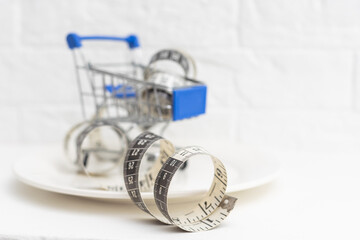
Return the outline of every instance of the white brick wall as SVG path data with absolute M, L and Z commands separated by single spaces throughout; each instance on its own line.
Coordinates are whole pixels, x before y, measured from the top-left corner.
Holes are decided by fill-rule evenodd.
M 201 139 L 212 139 L 218 141 L 229 139 L 249 144 L 272 146 L 295 149 L 318 150 L 359 151 L 360 135 L 360 2 L 355 0 L 303 0 L 299 1 L 279 0 L 227 0 L 223 1 L 207 0 L 191 0 L 177 1 L 155 0 L 149 1 L 141 0 L 52 0 L 0 0 L 0 143 L 45 143 L 61 141 L 67 128 L 81 119 L 76 85 L 70 52 L 65 45 L 64 37 L 69 32 L 73 31 L 83 34 L 111 34 L 124 35 L 130 33 L 138 33 L 146 57 L 156 50 L 167 47 L 181 48 L 191 53 L 198 62 L 199 79 L 206 81 L 209 87 L 208 114 L 199 118 L 176 123 L 171 126 L 167 134 L 173 138 L 189 138 L 189 131 L 197 134 L 188 141 L 201 145 Z M 122 45 L 116 54 L 106 45 L 103 51 L 116 57 L 125 49 Z

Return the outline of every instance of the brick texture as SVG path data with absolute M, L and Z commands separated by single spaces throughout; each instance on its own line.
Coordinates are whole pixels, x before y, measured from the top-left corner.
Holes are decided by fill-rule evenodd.
M 259 0 L 228 0 L 224 1 L 204 0 L 165 1 L 125 0 L 55 0 L 51 1 L 41 0 L 0 0 L 0 95 L 1 143 L 59 143 L 71 125 L 81 120 L 78 93 L 71 54 L 64 41 L 66 33 L 126 35 L 132 33 L 138 33 L 142 45 L 144 63 L 157 50 L 170 47 L 183 49 L 193 55 L 198 64 L 198 78 L 208 84 L 208 98 L 207 115 L 171 124 L 165 136 L 174 139 L 189 139 L 187 143 L 201 145 L 202 139 L 217 141 L 231 140 L 254 145 L 267 145 L 295 149 L 309 149 L 358 151 L 358 144 L 360 136 L 360 14 L 360 3 L 355 0 L 336 1 L 332 0 L 273 1 Z M 85 45 L 91 49 L 85 56 L 94 56 L 94 62 L 125 60 L 128 56 L 126 45 L 117 43 L 89 43 Z

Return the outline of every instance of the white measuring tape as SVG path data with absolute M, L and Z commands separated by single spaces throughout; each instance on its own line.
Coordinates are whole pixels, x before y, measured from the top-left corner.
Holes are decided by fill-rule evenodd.
M 125 130 L 115 123 L 104 121 L 84 121 L 73 126 L 67 133 L 64 139 L 64 151 L 67 157 L 78 169 L 80 171 L 88 175 L 104 175 L 116 168 L 122 163 L 126 152 L 129 141 Z M 118 145 L 110 147 L 105 145 L 104 136 L 101 136 L 100 132 L 104 127 L 115 134 Z M 89 146 L 84 146 L 86 141 L 90 142 Z M 75 149 L 71 149 L 71 147 L 75 147 Z
M 203 231 L 211 229 L 219 225 L 228 215 L 230 211 L 234 208 L 237 198 L 226 195 L 227 179 L 226 169 L 220 160 L 210 154 L 201 147 L 188 147 L 174 153 L 175 149 L 173 145 L 167 140 L 150 132 L 144 132 L 137 137 L 130 145 L 124 163 L 124 179 L 126 188 L 131 199 L 140 209 L 146 212 L 162 222 L 169 224 L 173 224 L 186 231 Z M 169 214 L 168 197 L 169 188 L 173 177 L 179 168 L 187 161 L 196 155 L 205 155 L 211 158 L 214 166 L 215 171 L 212 184 L 208 192 L 198 203 L 194 208 L 184 214 L 176 215 Z M 158 145 L 160 152 L 159 156 L 150 170 L 141 175 L 140 170 L 141 163 L 148 150 L 155 145 Z M 140 195 L 146 191 L 153 191 L 154 195 L 154 199 L 157 209 L 150 210 Z
M 150 61 L 144 71 L 144 80 L 153 83 L 161 87 L 147 87 L 142 90 L 141 95 L 141 111 L 147 115 L 153 116 L 157 116 L 161 115 L 161 118 L 165 120 L 172 120 L 172 92 L 175 87 L 184 87 L 188 82 L 184 80 L 191 74 L 194 79 L 196 76 L 196 66 L 195 62 L 191 56 L 181 51 L 173 49 L 165 49 L 159 51 L 153 55 Z M 182 69 L 182 73 L 177 73 L 169 71 L 169 66 L 160 68 L 161 64 L 171 63 L 173 66 L 177 66 Z
M 154 54 L 151 58 L 149 62 L 147 67 L 144 72 L 144 79 L 147 80 L 153 74 L 157 72 L 163 72 L 157 68 L 159 67 L 155 67 L 155 66 L 160 64 L 161 61 L 168 61 L 173 62 L 181 67 L 183 71 L 183 76 L 187 77 L 191 74 L 191 78 L 196 78 L 197 71 L 196 64 L 193 58 L 188 54 L 183 51 L 174 49 L 163 49 Z M 173 74 L 180 76 L 180 74 L 172 73 Z

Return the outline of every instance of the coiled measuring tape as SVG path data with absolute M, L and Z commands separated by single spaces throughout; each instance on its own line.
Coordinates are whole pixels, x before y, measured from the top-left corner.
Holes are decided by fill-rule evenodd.
M 131 199 L 140 209 L 146 212 L 162 222 L 169 224 L 173 224 L 186 231 L 192 232 L 209 230 L 219 225 L 228 215 L 230 211 L 234 208 L 237 198 L 226 195 L 227 179 L 226 169 L 220 160 L 210 154 L 201 147 L 188 147 L 174 153 L 175 148 L 168 140 L 149 132 L 144 132 L 137 137 L 130 145 L 124 163 L 124 179 L 126 188 Z M 173 216 L 169 213 L 168 198 L 169 187 L 174 175 L 183 164 L 195 155 L 208 155 L 212 160 L 215 171 L 213 181 L 209 190 L 193 209 L 183 214 Z M 140 176 L 139 172 L 142 160 L 148 151 L 155 144 L 159 146 L 160 153 L 151 170 Z M 150 200 L 158 206 L 150 210 L 141 197 L 142 191 L 151 191 L 153 188 L 154 199 Z
M 67 133 L 64 139 L 64 145 L 63 145 L 65 153 L 68 159 L 82 172 L 89 175 L 103 175 L 116 168 L 121 164 L 126 152 L 129 141 L 125 130 L 118 125 L 112 122 L 102 121 L 95 121 L 87 121 L 81 122 L 73 126 Z M 114 132 L 118 138 L 119 144 L 116 149 L 110 149 L 103 145 L 99 130 L 104 127 L 108 128 Z M 75 140 L 75 153 L 73 157 L 70 153 L 70 144 L 74 144 Z M 84 143 L 87 138 L 91 143 L 91 147 L 84 148 Z
M 181 51 L 172 49 L 165 49 L 159 51 L 153 55 L 144 71 L 144 80 L 160 85 L 162 87 L 147 87 L 142 90 L 141 97 L 141 104 L 140 109 L 147 115 L 160 117 L 165 120 L 172 120 L 172 112 L 171 108 L 172 102 L 172 90 L 177 87 L 182 87 L 186 85 L 185 79 L 191 74 L 194 79 L 196 76 L 196 65 L 194 59 L 189 55 Z M 167 62 L 173 63 L 181 68 L 183 72 L 182 74 L 170 72 L 162 70 L 156 66 Z
M 192 76 L 190 77 L 195 78 L 196 78 L 196 71 L 197 71 L 195 62 L 193 58 L 188 54 L 182 51 L 173 49 L 163 49 L 154 54 L 151 58 L 149 62 L 147 67 L 144 72 L 144 79 L 146 80 L 155 72 L 159 72 L 159 70 L 154 70 L 153 66 L 160 61 L 169 61 L 173 62 L 177 64 L 182 68 L 183 72 L 183 76 L 188 77 L 191 71 Z

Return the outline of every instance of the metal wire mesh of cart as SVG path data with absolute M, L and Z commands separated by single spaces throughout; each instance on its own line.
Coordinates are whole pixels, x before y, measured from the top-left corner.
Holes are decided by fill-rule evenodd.
M 75 63 L 77 80 L 80 96 L 82 110 L 85 120 L 95 115 L 95 121 L 104 120 L 118 122 L 129 122 L 147 126 L 151 126 L 159 122 L 165 122 L 178 120 L 196 116 L 205 112 L 206 98 L 206 85 L 199 81 L 171 73 L 167 73 L 162 70 L 151 69 L 135 62 L 132 58 L 129 63 L 123 64 L 93 64 L 86 59 L 81 49 L 83 40 L 114 40 L 127 42 L 131 52 L 139 48 L 139 44 L 136 36 L 132 35 L 125 38 L 92 36 L 82 37 L 76 34 L 69 34 L 67 38 L 68 46 L 72 51 Z M 166 81 L 150 81 L 144 78 L 146 72 L 152 72 L 158 74 L 161 78 L 161 74 L 167 75 Z M 169 57 L 177 52 L 170 50 L 165 50 Z

